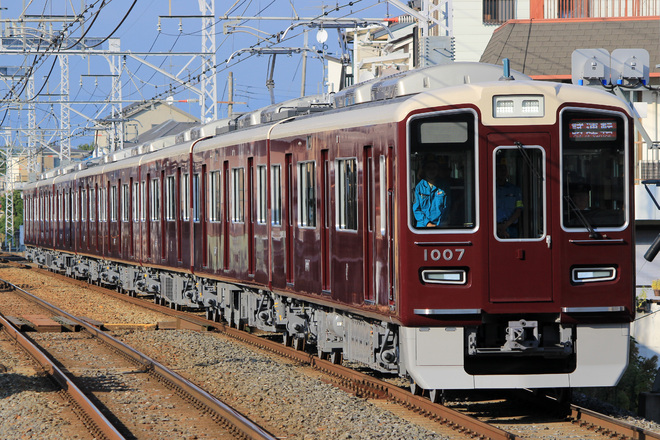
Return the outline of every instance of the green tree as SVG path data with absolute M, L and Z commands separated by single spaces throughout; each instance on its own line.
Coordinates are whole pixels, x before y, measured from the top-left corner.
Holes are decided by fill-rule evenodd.
M 20 191 L 17 190 L 13 192 L 14 212 L 14 225 L 13 236 L 17 236 L 20 227 L 23 223 L 23 202 Z M 0 235 L 2 235 L 2 241 L 4 244 L 5 240 L 6 230 L 5 231 L 6 223 L 6 209 L 7 205 L 6 200 L 7 195 L 3 194 L 0 198 L 0 204 L 2 208 L 3 213 L 0 217 Z M 19 243 L 15 243 L 16 245 Z
M 79 150 L 87 151 L 91 151 L 94 150 L 94 145 L 92 144 L 84 143 L 86 144 L 82 144 L 76 147 Z

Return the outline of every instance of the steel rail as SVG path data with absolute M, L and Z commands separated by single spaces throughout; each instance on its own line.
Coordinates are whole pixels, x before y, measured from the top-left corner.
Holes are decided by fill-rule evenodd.
M 575 405 L 571 405 L 571 418 L 574 423 L 585 426 L 589 426 L 612 433 L 627 439 L 639 440 L 654 439 L 660 439 L 660 433 L 653 432 L 630 424 L 622 421 L 616 420 L 588 409 Z
M 18 330 L 0 313 L 0 324 L 6 333 L 12 337 L 19 345 L 35 359 L 52 379 L 58 383 L 62 390 L 66 392 L 75 405 L 83 411 L 86 420 L 83 421 L 93 433 L 105 439 L 112 440 L 125 438 L 118 430 L 101 412 L 98 408 L 78 387 L 75 383 L 68 378 L 62 370 L 57 367 L 39 347 L 34 344 Z
M 8 281 L 0 279 L 0 283 L 12 288 L 23 296 L 39 304 L 54 314 L 64 316 L 82 327 L 89 333 L 134 361 L 145 366 L 145 368 L 185 394 L 200 404 L 213 415 L 232 427 L 236 434 L 242 438 L 258 440 L 275 440 L 275 437 L 234 409 L 219 400 L 191 382 L 144 354 L 127 345 L 98 328 L 87 323 L 32 294 Z

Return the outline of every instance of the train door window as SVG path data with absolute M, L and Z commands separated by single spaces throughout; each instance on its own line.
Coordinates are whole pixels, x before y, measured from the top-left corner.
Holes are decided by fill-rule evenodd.
M 410 120 L 408 128 L 409 138 L 408 150 L 409 156 L 408 176 L 409 180 L 409 216 L 411 226 L 417 230 L 442 229 L 464 230 L 476 228 L 477 210 L 476 200 L 477 194 L 477 175 L 475 121 L 475 113 L 470 112 L 449 112 L 437 113 L 430 116 L 422 115 Z
M 385 236 L 387 229 L 387 162 L 385 154 L 379 157 L 379 181 L 380 195 L 379 199 L 380 225 L 380 230 L 381 236 Z
M 316 189 L 315 166 L 315 162 L 311 161 L 298 164 L 299 199 L 299 221 L 301 227 L 316 227 Z
M 282 192 L 281 169 L 281 165 L 271 165 L 271 201 L 272 205 L 271 216 L 271 224 L 274 226 L 282 226 Z
M 193 221 L 198 222 L 200 221 L 200 190 L 199 185 L 200 181 L 200 177 L 198 173 L 193 175 L 192 184 L 192 209 Z
M 141 187 L 140 190 L 140 217 L 142 222 L 146 222 L 146 181 L 141 181 L 143 182 L 140 182 Z
M 107 219 L 107 195 L 106 188 L 102 187 L 99 192 L 99 200 L 100 204 L 99 209 L 99 220 L 104 223 Z
M 221 215 L 222 202 L 221 181 L 221 171 L 212 171 L 209 175 L 209 220 L 212 222 L 219 222 L 222 220 Z
M 244 198 L 245 194 L 244 181 L 244 168 L 232 168 L 232 222 L 236 223 L 240 223 L 244 222 Z
M 174 221 L 176 216 L 176 205 L 175 182 L 175 176 L 166 176 L 165 195 L 165 213 L 167 221 Z
M 70 211 L 70 206 L 71 194 L 70 190 L 65 191 L 64 203 L 64 220 L 65 222 L 69 222 L 70 217 L 69 216 Z
M 494 186 L 496 235 L 497 239 L 538 239 L 544 236 L 546 227 L 545 220 L 545 169 L 544 150 L 538 147 L 530 146 L 508 146 L 495 149 L 493 162 Z
M 267 220 L 267 169 L 265 165 L 257 165 L 257 184 L 256 199 L 257 205 L 256 220 L 258 224 L 265 224 Z
M 72 206 L 73 210 L 72 217 L 72 221 L 77 222 L 78 220 L 78 204 L 79 206 L 78 199 L 78 192 L 74 190 L 72 192 Z
M 112 222 L 116 222 L 118 218 L 118 194 L 117 185 L 112 185 L 110 193 L 110 219 Z
M 95 213 L 97 208 L 96 203 L 96 190 L 93 186 L 89 191 L 89 220 L 93 222 L 96 218 Z
M 338 229 L 345 230 L 357 230 L 358 222 L 357 189 L 357 162 L 355 158 L 349 159 L 337 159 L 337 177 L 336 194 L 337 206 L 336 211 L 337 219 L 336 223 Z
M 626 183 L 627 179 L 625 121 L 620 115 L 609 113 L 601 113 L 582 110 L 566 110 L 562 115 L 562 137 L 561 154 L 562 178 L 562 224 L 564 228 L 577 231 L 592 230 L 592 228 L 622 228 L 626 223 L 627 188 Z
M 150 203 L 150 221 L 158 221 L 160 218 L 160 187 L 158 178 L 153 178 L 150 183 L 150 191 L 149 195 Z
M 187 173 L 184 173 L 181 182 L 181 217 L 183 221 L 188 221 L 190 217 L 189 212 L 189 200 L 190 195 L 189 186 L 189 178 Z
M 134 181 L 133 185 L 132 198 L 132 217 L 134 222 L 138 222 L 139 220 L 139 214 L 138 216 L 139 208 L 138 201 L 139 187 L 139 183 Z
M 83 222 L 87 220 L 87 215 L 86 211 L 88 206 L 87 195 L 87 190 L 85 189 L 81 189 L 81 221 L 84 221 Z
M 123 184 L 122 187 L 121 201 L 122 207 L 121 212 L 122 222 L 129 222 L 130 218 L 130 204 L 131 200 L 130 193 L 130 188 L 129 184 Z

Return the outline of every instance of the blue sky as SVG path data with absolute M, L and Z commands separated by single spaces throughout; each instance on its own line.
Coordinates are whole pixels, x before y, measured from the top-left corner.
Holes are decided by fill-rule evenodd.
M 272 46 L 275 41 L 273 35 L 285 30 L 293 20 L 247 20 L 236 23 L 238 32 L 223 33 L 225 21 L 216 19 L 221 16 L 304 17 L 339 17 L 382 18 L 401 15 L 399 10 L 380 0 L 347 0 L 336 2 L 273 0 L 228 0 L 215 2 L 216 30 L 217 100 L 228 100 L 227 80 L 228 72 L 234 72 L 234 100 L 247 103 L 234 105 L 234 112 L 250 111 L 271 104 L 266 82 L 270 55 L 255 56 L 245 53 L 225 63 L 232 53 L 245 48 Z M 94 4 L 85 15 L 87 36 L 105 38 L 124 20 L 112 37 L 121 39 L 121 51 L 142 52 L 197 52 L 201 50 L 201 18 L 164 18 L 169 15 L 200 15 L 198 0 L 138 0 L 107 0 L 101 9 L 102 0 L 86 0 L 85 7 Z M 104 56 L 69 56 L 70 99 L 95 102 L 73 105 L 71 127 L 77 134 L 90 124 L 80 113 L 91 119 L 106 116 L 110 109 L 103 103 L 110 98 L 111 84 L 109 65 Z M 196 100 L 197 95 L 180 86 L 169 92 L 172 81 L 164 75 L 128 57 L 125 62 L 122 77 L 122 100 L 139 101 L 154 98 L 163 99 L 171 95 L 176 100 Z M 41 91 L 36 114 L 37 125 L 41 127 L 57 127 L 59 115 L 59 104 L 43 101 L 57 101 L 60 84 L 60 68 L 53 51 L 36 61 L 35 91 Z M 81 0 L 0 0 L 2 19 L 17 19 L 25 8 L 25 14 L 31 16 L 71 16 L 82 11 Z M 275 97 L 277 102 L 299 96 L 301 92 L 302 55 L 277 55 L 275 70 Z M 192 78 L 200 74 L 200 60 L 184 56 L 162 56 L 150 55 L 145 60 L 172 74 L 183 72 L 179 77 Z M 322 59 L 317 55 L 309 55 L 307 62 L 306 95 L 322 92 Z M 340 55 L 336 29 L 328 29 L 328 38 L 323 48 L 316 40 L 317 28 L 309 31 L 309 46 L 333 56 Z M 303 47 L 304 25 L 289 31 L 286 41 L 273 45 L 281 47 Z M 12 109 L 2 125 L 14 128 L 27 126 L 27 113 Z M 26 66 L 34 63 L 36 56 L 2 55 L 2 66 Z M 200 117 L 200 107 L 198 102 L 176 103 L 183 110 Z M 79 37 L 84 30 L 78 24 L 71 27 L 71 38 Z M 12 87 L 11 82 L 0 83 L 0 93 L 5 97 Z M 217 110 L 219 118 L 227 115 L 227 107 L 222 103 Z M 87 137 L 72 139 L 72 146 L 87 142 Z M 57 35 L 62 28 L 61 22 L 53 25 L 52 32 Z M 15 98 L 23 88 L 18 86 L 11 95 Z M 108 41 L 98 48 L 108 49 Z M 35 28 L 37 23 L 29 23 L 29 27 Z M 199 87 L 194 78 L 192 84 Z M 96 13 L 98 18 L 91 24 Z

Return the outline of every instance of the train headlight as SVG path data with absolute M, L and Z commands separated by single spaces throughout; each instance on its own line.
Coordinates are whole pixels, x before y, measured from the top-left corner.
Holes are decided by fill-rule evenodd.
M 466 284 L 467 281 L 466 270 L 462 269 L 428 269 L 426 270 L 422 270 L 421 274 L 423 282 L 433 284 Z
M 606 281 L 615 280 L 617 272 L 615 267 L 573 267 L 571 273 L 571 278 L 574 283 L 582 283 Z
M 504 96 L 493 96 L 493 117 L 498 118 L 527 117 L 544 117 L 544 97 L 541 95 L 512 95 Z

